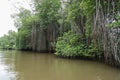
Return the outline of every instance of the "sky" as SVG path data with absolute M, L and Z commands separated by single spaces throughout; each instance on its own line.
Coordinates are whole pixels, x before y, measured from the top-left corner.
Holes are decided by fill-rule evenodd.
M 29 3 L 30 5 L 29 1 L 30 3 L 30 0 L 0 0 L 0 37 L 4 35 L 5 34 L 7 34 L 9 30 L 12 30 L 17 31 L 17 29 L 15 28 L 13 19 L 11 17 L 12 14 L 16 13 L 18 7 L 23 7 L 29 9 L 30 9 Z

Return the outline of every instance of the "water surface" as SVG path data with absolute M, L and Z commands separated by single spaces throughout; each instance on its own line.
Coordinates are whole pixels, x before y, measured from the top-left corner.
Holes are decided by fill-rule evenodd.
M 53 54 L 38 53 L 30 52 L 12 51 L 0 51 L 0 80 L 120 80 L 120 70 L 115 68 L 113 68 L 104 64 L 97 62 L 81 60 L 75 60 L 63 59 L 55 57 Z

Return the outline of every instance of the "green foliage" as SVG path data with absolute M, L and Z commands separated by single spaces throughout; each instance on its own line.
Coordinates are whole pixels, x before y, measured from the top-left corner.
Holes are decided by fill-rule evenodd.
M 120 27 L 120 14 L 117 14 L 115 17 L 116 20 L 113 21 L 106 26 L 112 28 Z
M 4 35 L 4 36 L 0 38 L 0 48 L 5 49 L 15 49 L 16 47 L 16 42 L 15 44 L 16 40 L 16 32 L 10 30 L 8 33 L 8 35 Z
M 56 45 L 56 53 L 55 54 L 59 56 L 66 57 L 81 57 L 79 56 L 86 57 L 92 57 L 99 56 L 100 53 L 97 47 L 95 47 L 95 43 L 93 40 L 89 46 L 88 44 L 87 46 L 86 41 L 82 36 L 82 35 L 74 33 L 70 31 L 66 33 L 62 36 L 64 37 L 59 37 L 57 42 Z
M 19 13 L 14 14 L 11 16 L 14 20 L 14 23 L 15 27 L 19 29 L 22 25 L 22 22 L 25 22 L 23 21 L 26 17 L 27 18 L 31 16 L 31 12 L 29 10 L 22 8 L 20 8 L 19 11 Z
M 67 20 L 71 20 L 74 21 L 75 19 L 80 17 L 82 13 L 82 10 L 80 6 L 81 1 L 73 0 L 71 5 L 69 6 L 68 11 L 68 15 Z
M 18 32 L 16 38 L 16 45 L 17 49 L 24 50 L 32 49 L 31 48 L 30 41 L 31 37 L 31 33 L 32 27 L 33 26 L 35 21 L 37 20 L 36 16 L 33 16 L 29 10 L 24 9 L 20 9 L 20 11 L 17 15 L 16 13 L 16 20 L 19 20 L 19 22 L 15 23 L 19 25 L 15 26 L 18 28 Z
M 94 0 L 85 0 L 80 3 L 80 7 L 83 9 L 84 15 L 89 15 L 90 18 L 91 16 L 94 12 L 96 8 L 96 4 Z
M 22 49 L 26 50 L 31 48 L 30 43 L 30 29 L 26 28 L 21 28 L 23 29 L 20 29 L 17 35 L 17 38 L 16 43 L 17 49 Z
M 59 14 L 58 13 L 60 6 L 60 1 L 58 0 L 48 0 L 50 1 L 46 0 L 41 0 L 41 2 L 36 6 L 36 10 L 38 11 L 39 20 L 42 26 L 46 27 L 50 24 L 56 23 L 58 18 L 59 18 Z

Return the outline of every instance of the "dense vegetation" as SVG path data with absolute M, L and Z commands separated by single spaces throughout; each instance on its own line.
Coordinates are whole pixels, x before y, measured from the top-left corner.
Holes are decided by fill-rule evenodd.
M 0 48 L 7 49 L 15 49 L 16 43 L 16 32 L 10 30 L 8 33 L 8 35 L 4 35 L 4 36 L 0 38 Z
M 63 36 L 58 38 L 56 45 L 56 53 L 55 54 L 62 57 L 67 57 L 74 58 L 79 57 L 94 58 L 92 57 L 96 58 L 94 57 L 100 57 L 100 53 L 101 54 L 99 49 L 97 49 L 99 48 L 95 46 L 94 41 L 92 41 L 88 46 L 86 40 L 86 39 L 82 37 L 82 35 L 81 34 L 77 34 L 73 32 L 70 31 L 65 33 L 64 34 Z
M 95 58 L 104 59 L 105 62 L 110 64 L 113 65 L 120 66 L 120 35 L 119 37 L 120 31 L 119 27 L 120 25 L 120 0 L 48 0 L 33 0 L 32 3 L 34 7 L 33 11 L 30 11 L 23 8 L 20 8 L 19 13 L 15 14 L 13 17 L 15 20 L 15 26 L 17 27 L 18 31 L 15 36 L 11 39 L 15 40 L 14 43 L 10 42 L 8 42 L 8 37 L 12 36 L 11 35 L 11 34 L 8 35 L 0 38 L 0 44 L 1 48 L 14 48 L 22 50 L 30 50 L 42 52 L 48 52 L 55 51 L 55 55 L 63 57 L 75 58 L 76 57 L 84 57 Z

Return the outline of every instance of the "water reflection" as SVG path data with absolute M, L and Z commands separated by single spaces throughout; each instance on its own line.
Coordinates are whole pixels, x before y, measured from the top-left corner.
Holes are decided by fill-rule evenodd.
M 0 80 L 16 80 L 17 78 L 17 72 L 14 71 L 14 58 L 8 57 L 8 55 L 6 54 L 2 54 L 4 53 L 0 52 Z M 10 55 L 10 54 L 9 53 L 9 55 Z
M 0 54 L 0 80 L 120 80 L 120 70 L 104 65 L 100 63 L 91 61 L 75 60 L 62 59 L 58 58 L 51 54 L 42 54 L 29 52 L 7 51 L 1 51 Z

